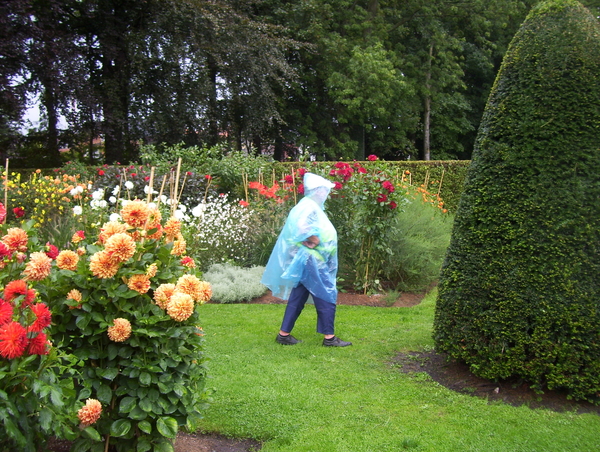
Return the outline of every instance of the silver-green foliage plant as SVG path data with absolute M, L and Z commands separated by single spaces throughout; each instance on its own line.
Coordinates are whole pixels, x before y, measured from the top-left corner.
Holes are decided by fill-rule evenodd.
M 265 294 L 267 289 L 260 281 L 262 277 L 265 267 L 258 266 L 247 268 L 238 267 L 231 264 L 214 264 L 204 273 L 203 278 L 212 285 L 212 300 L 221 303 L 229 303 L 249 301 Z

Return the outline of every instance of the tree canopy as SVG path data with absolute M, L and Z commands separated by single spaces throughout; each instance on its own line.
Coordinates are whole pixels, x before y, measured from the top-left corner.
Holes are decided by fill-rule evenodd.
M 72 148 L 69 158 L 125 162 L 135 160 L 140 143 L 204 145 L 223 143 L 232 148 L 274 155 L 276 159 L 297 158 L 305 151 L 320 158 L 360 158 L 373 153 L 389 159 L 420 158 L 469 158 L 485 102 L 506 47 L 535 0 L 363 0 L 309 0 L 302 2 L 279 0 L 147 0 L 16 0 L 0 2 L 0 153 L 33 165 L 52 166 L 60 163 L 59 147 Z M 34 101 L 40 105 L 43 119 L 39 127 L 22 134 L 24 112 Z M 104 140 L 104 153 L 99 156 L 92 145 L 97 136 Z M 597 1 L 589 0 L 588 6 L 598 8 Z

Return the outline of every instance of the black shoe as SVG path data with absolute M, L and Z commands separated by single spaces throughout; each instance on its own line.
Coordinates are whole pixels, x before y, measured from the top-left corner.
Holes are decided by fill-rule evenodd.
M 334 338 L 328 339 L 324 339 L 323 342 L 324 347 L 325 346 L 338 347 L 343 347 L 352 345 L 352 343 L 350 342 L 344 341 L 340 339 L 336 336 L 332 337 Z
M 278 334 L 276 338 L 276 342 L 283 345 L 293 345 L 299 343 L 303 342 L 302 341 L 297 339 L 290 334 L 286 336 L 284 336 L 280 334 Z

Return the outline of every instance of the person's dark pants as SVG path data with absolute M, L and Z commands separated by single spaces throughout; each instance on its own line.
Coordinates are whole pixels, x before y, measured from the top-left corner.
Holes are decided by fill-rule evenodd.
M 281 330 L 288 333 L 291 332 L 307 301 L 310 293 L 304 285 L 300 284 L 291 291 L 287 304 L 281 327 Z M 317 312 L 317 332 L 326 335 L 334 335 L 334 325 L 336 309 L 336 304 L 328 302 L 320 298 L 313 295 L 314 304 Z

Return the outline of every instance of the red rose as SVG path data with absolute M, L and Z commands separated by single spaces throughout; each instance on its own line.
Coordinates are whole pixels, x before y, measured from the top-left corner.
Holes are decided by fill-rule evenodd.
M 379 203 L 386 202 L 387 200 L 387 195 L 383 194 L 379 194 L 377 198 L 377 202 Z
M 367 157 L 367 160 L 371 161 L 375 161 L 378 160 L 378 157 L 375 155 L 372 154 Z
M 393 201 L 389 204 L 390 209 L 394 209 L 397 208 L 397 203 Z
M 17 207 L 13 209 L 13 211 L 16 217 L 19 218 L 25 215 L 25 211 L 24 209 L 20 207 Z
M 98 170 L 98 175 L 100 176 L 102 176 L 106 173 L 102 170 Z

